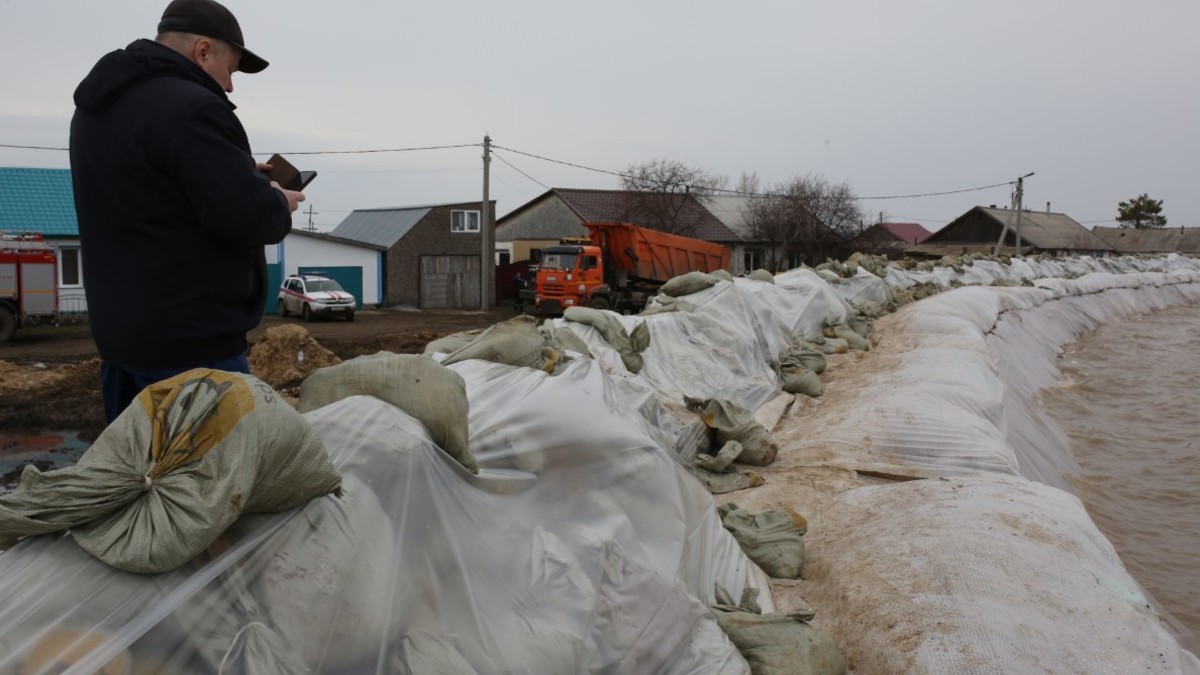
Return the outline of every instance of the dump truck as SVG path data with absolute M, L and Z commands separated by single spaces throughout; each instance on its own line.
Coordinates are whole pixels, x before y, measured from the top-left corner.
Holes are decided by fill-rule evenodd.
M 58 273 L 56 252 L 39 233 L 7 233 L 0 231 L 0 344 L 10 341 L 17 329 L 27 322 L 46 319 L 56 320 L 58 315 Z
M 563 240 L 560 244 L 544 248 L 534 284 L 534 311 L 539 314 L 558 315 L 571 306 L 582 306 L 628 313 L 640 312 L 662 284 L 672 278 L 692 271 L 709 272 L 728 268 L 730 257 L 728 248 L 722 245 L 650 229 L 623 222 L 584 222 L 589 237 L 578 240 Z

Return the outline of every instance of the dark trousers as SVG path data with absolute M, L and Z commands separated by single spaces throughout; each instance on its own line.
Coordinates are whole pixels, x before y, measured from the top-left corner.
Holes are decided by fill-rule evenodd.
M 132 368 L 105 361 L 101 362 L 101 387 L 104 403 L 106 420 L 109 424 L 119 416 L 145 387 L 195 368 L 208 368 L 218 370 L 250 374 L 247 356 L 244 352 L 237 357 L 185 367 L 155 368 Z

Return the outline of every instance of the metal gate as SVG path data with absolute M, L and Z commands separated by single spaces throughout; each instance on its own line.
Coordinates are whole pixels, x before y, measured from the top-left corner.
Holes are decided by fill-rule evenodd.
M 480 304 L 480 256 L 452 255 L 422 256 L 420 260 L 420 308 L 478 308 Z

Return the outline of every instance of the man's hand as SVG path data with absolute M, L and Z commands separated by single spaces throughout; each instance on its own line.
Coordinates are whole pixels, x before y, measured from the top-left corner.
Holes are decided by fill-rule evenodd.
M 270 185 L 280 192 L 285 198 L 290 212 L 294 213 L 298 209 L 299 203 L 305 201 L 305 195 L 301 192 L 284 189 L 276 181 L 271 181 Z
M 273 169 L 273 165 L 261 162 L 256 162 L 256 169 L 261 172 L 268 172 Z

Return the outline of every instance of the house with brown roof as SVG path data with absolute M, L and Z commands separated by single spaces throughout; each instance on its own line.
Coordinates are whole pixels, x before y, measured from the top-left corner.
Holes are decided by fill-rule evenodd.
M 542 247 L 557 244 L 563 238 L 588 236 L 582 223 L 596 221 L 629 222 L 639 226 L 670 231 L 680 235 L 735 247 L 740 241 L 740 237 L 711 212 L 693 195 L 679 194 L 639 193 L 635 191 L 553 188 L 497 220 L 495 240 L 498 248 L 509 248 L 511 260 L 539 260 Z M 670 201 L 673 221 L 670 230 L 661 226 L 661 216 L 651 212 L 646 200 L 657 197 Z
M 1021 254 L 1046 253 L 1053 255 L 1076 255 L 1107 256 L 1116 252 L 1113 247 L 1064 213 L 1023 210 L 1018 214 L 1013 209 L 977 206 L 971 209 L 919 244 L 906 248 L 908 255 L 931 258 L 972 253 L 993 253 L 1003 231 L 1007 229 L 1000 253 L 1014 253 L 1018 231 L 1021 239 Z
M 864 230 L 851 240 L 850 247 L 855 251 L 875 255 L 882 255 L 892 259 L 904 258 L 908 247 L 922 243 L 931 236 L 931 233 L 918 223 L 882 222 L 873 225 Z
M 1178 253 L 1196 256 L 1200 254 L 1200 228 L 1192 227 L 1141 229 L 1110 227 L 1094 227 L 1092 232 L 1119 252 L 1129 254 L 1157 254 Z

